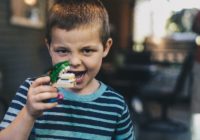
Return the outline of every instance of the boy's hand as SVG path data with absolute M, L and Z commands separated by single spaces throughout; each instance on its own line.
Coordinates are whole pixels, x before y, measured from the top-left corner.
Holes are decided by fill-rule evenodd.
M 45 110 L 50 109 L 54 107 L 58 104 L 57 102 L 51 103 L 46 103 L 43 101 L 48 99 L 55 98 L 58 96 L 57 90 L 56 88 L 46 84 L 50 82 L 50 77 L 48 76 L 44 76 L 46 77 L 41 77 L 37 79 L 34 81 L 33 82 L 29 89 L 27 97 L 27 102 L 26 104 L 27 110 L 29 114 L 30 115 L 35 118 L 39 117 L 43 112 Z

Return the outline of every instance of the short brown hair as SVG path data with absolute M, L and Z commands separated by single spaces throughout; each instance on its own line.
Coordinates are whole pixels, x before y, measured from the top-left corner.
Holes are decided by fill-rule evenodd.
M 48 19 L 47 20 L 46 33 L 46 37 L 49 44 L 51 43 L 51 31 L 53 27 L 56 27 L 67 30 L 70 30 L 84 26 L 90 26 L 100 25 L 100 38 L 103 44 L 105 44 L 105 43 L 110 36 L 110 32 L 109 21 L 108 13 L 106 9 L 100 0 L 56 0 L 55 2 L 49 11 Z

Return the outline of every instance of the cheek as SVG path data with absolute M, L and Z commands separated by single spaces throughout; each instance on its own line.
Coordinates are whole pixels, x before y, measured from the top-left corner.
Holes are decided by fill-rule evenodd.
M 97 59 L 91 59 L 89 64 L 88 62 L 88 68 L 91 69 L 91 70 L 96 72 L 99 71 L 100 68 L 102 63 L 102 59 L 100 57 L 99 59 L 95 58 Z
M 54 53 L 50 53 L 52 54 L 49 56 L 51 56 L 52 64 L 54 65 L 62 61 L 65 61 L 63 60 L 58 56 Z
M 57 59 L 54 53 L 51 52 L 50 54 L 53 66 L 55 63 L 56 65 Z

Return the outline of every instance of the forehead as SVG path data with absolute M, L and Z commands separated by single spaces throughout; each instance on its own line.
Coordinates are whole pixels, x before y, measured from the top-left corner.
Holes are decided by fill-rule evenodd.
M 102 24 L 101 24 L 97 22 L 91 22 L 93 23 L 85 24 L 81 24 L 80 25 L 78 24 L 73 26 L 75 27 L 69 28 L 66 26 L 67 27 L 63 26 L 55 25 L 52 27 L 52 31 L 54 28 L 59 28 L 67 31 L 76 30 L 93 30 L 93 29 L 97 30 L 97 28 L 100 33 L 102 29 Z
M 52 28 L 51 32 L 51 36 L 54 37 L 55 33 L 58 34 L 58 33 L 67 34 L 72 34 L 76 35 L 74 34 L 81 35 L 79 34 L 88 35 L 94 35 L 94 34 L 100 38 L 101 34 L 101 26 L 97 24 L 95 25 L 84 25 L 68 30 L 64 28 L 61 28 L 56 26 Z M 75 35 L 74 37 L 76 37 Z
M 90 25 L 89 27 L 85 27 L 77 28 L 70 30 L 63 29 L 56 27 L 52 29 L 52 43 L 55 44 L 66 44 L 68 46 L 86 46 L 92 44 L 102 44 L 100 37 L 99 30 L 99 28 L 92 28 Z

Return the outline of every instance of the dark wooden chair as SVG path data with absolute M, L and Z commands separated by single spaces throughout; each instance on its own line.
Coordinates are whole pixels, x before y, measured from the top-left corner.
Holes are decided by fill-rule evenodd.
M 143 86 L 141 87 L 140 92 L 139 94 L 141 99 L 145 102 L 155 102 L 160 105 L 160 116 L 156 117 L 156 118 L 149 114 L 149 118 L 144 122 L 141 125 L 143 129 L 151 131 L 155 131 L 176 132 L 182 132 L 187 130 L 187 126 L 184 124 L 180 122 L 175 121 L 170 118 L 168 113 L 169 107 L 175 104 L 182 103 L 189 103 L 191 94 L 192 74 L 191 72 L 193 64 L 194 59 L 193 52 L 189 54 L 188 54 L 183 63 L 183 64 L 177 66 L 171 66 L 172 68 L 176 67 L 180 67 L 180 72 L 176 71 L 178 72 L 173 73 L 173 69 L 172 71 L 168 71 L 168 74 L 161 75 L 166 72 L 165 71 L 163 67 L 163 69 L 161 69 L 161 74 L 156 77 L 155 76 Z M 186 80 L 189 80 L 187 88 L 187 94 L 182 94 L 184 89 Z M 170 67 L 170 65 L 169 65 L 165 67 Z

